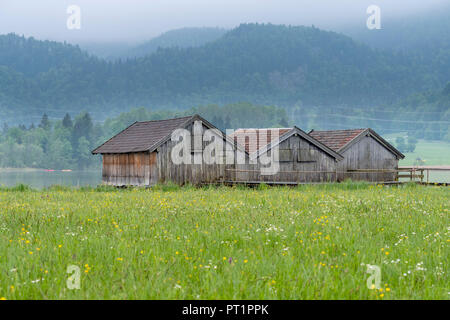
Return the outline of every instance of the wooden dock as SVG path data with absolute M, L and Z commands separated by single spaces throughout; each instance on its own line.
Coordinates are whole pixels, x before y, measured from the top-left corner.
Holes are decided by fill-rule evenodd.
M 430 171 L 450 171 L 450 165 L 437 165 L 433 166 L 403 166 L 399 167 L 399 171 L 398 178 L 408 178 L 412 181 L 416 181 L 417 177 L 421 181 L 417 181 L 423 184 L 442 185 L 449 185 L 450 181 L 438 183 L 434 183 L 430 181 Z M 408 172 L 406 173 L 400 174 L 401 171 Z

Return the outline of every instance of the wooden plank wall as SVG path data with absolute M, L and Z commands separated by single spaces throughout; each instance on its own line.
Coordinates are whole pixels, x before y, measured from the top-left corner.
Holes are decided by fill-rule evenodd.
M 272 175 L 265 175 L 261 174 L 261 169 L 266 166 L 262 165 L 258 160 L 257 164 L 236 165 L 235 181 L 264 182 L 270 182 L 281 183 L 285 182 L 294 183 L 323 182 L 333 182 L 336 178 L 336 160 L 308 141 L 297 135 L 294 135 L 284 141 L 279 145 L 280 155 L 286 150 L 290 150 L 291 157 L 289 161 L 279 161 L 279 173 Z M 248 170 L 248 172 L 241 172 L 238 170 Z
M 199 164 L 181 164 L 177 165 L 173 163 L 171 157 L 172 149 L 177 143 L 169 140 L 158 148 L 156 152 L 151 153 L 107 154 L 103 154 L 103 182 L 110 185 L 121 186 L 131 185 L 140 186 L 151 186 L 158 183 L 173 182 L 181 185 L 189 183 L 196 185 L 204 183 L 215 183 L 225 181 L 225 167 L 230 165 L 224 163 L 206 164 L 203 160 L 203 155 L 202 151 L 209 142 L 203 142 L 202 148 L 198 150 L 192 150 L 191 154 L 192 158 L 200 159 Z M 190 125 L 187 129 L 194 135 L 194 126 Z M 202 126 L 203 132 L 209 128 Z M 219 136 L 214 137 L 218 139 L 223 139 Z M 232 150 L 234 148 L 230 143 Z
M 348 149 L 341 153 L 345 159 L 341 161 L 338 166 L 340 172 L 355 170 L 371 169 L 394 170 L 398 170 L 398 160 L 395 155 L 371 136 L 366 136 L 353 145 Z M 380 182 L 395 181 L 396 176 L 396 172 L 388 172 L 384 173 L 343 173 L 339 174 L 339 180 L 342 181 L 346 179 L 370 181 L 373 182 Z
M 102 175 L 103 183 L 109 185 L 122 186 L 131 185 L 138 186 L 149 185 L 151 180 L 157 180 L 155 168 L 156 162 L 156 154 L 151 154 L 144 152 L 139 153 L 119 154 L 103 154 L 103 166 Z
M 229 165 L 219 163 L 213 164 L 206 164 L 205 161 L 199 161 L 203 158 L 203 154 L 201 151 L 210 143 L 204 142 L 201 150 L 192 150 L 191 153 L 193 164 L 174 164 L 171 159 L 172 150 L 176 143 L 169 140 L 158 148 L 156 159 L 158 175 L 157 173 L 159 183 L 165 183 L 170 181 L 177 184 L 183 185 L 188 183 L 190 184 L 197 185 L 205 183 L 217 183 L 225 180 L 225 168 Z M 194 134 L 194 128 L 192 125 L 187 128 L 191 133 L 192 137 Z M 203 126 L 203 132 L 209 128 Z M 218 136 L 214 137 L 218 139 L 222 138 Z M 198 163 L 194 162 L 196 157 Z

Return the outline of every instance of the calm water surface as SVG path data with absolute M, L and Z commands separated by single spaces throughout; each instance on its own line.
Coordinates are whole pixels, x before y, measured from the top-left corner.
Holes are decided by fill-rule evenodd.
M 10 187 L 19 184 L 25 184 L 35 188 L 45 188 L 53 185 L 72 186 L 78 187 L 83 186 L 96 186 L 100 184 L 102 179 L 101 174 L 101 170 L 85 171 L 77 171 L 67 172 L 57 171 L 49 172 L 42 170 L 35 171 L 25 170 L 4 170 L 0 169 L 0 186 L 5 186 Z

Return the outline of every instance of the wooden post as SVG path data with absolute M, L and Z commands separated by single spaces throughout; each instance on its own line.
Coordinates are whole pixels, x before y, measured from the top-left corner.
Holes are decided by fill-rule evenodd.
M 427 185 L 429 182 L 429 169 L 427 169 Z

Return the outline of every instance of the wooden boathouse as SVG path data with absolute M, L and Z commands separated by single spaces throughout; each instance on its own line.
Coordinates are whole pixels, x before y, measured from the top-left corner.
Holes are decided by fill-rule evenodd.
M 330 182 L 336 181 L 338 162 L 344 159 L 341 155 L 303 131 L 297 127 L 289 128 L 245 129 L 237 129 L 232 136 L 238 145 L 243 145 L 249 154 L 249 161 L 245 164 L 236 164 L 236 168 L 230 170 L 233 174 L 230 178 L 233 183 L 258 183 L 263 182 L 273 184 L 288 184 Z
M 228 135 L 220 131 L 212 124 L 198 115 L 171 119 L 136 122 L 107 141 L 92 152 L 103 156 L 102 178 L 104 184 L 118 186 L 152 186 L 156 184 L 170 182 L 182 185 L 187 184 L 229 183 L 256 184 L 260 183 L 275 184 L 288 184 L 338 182 L 347 179 L 377 182 L 389 182 L 398 180 L 398 161 L 405 156 L 371 129 L 361 129 L 305 132 L 297 127 L 287 128 L 239 129 Z
M 206 133 L 208 129 L 209 136 L 207 140 L 222 141 L 223 152 L 214 156 L 224 158 L 229 157 L 234 158 L 237 153 L 232 140 L 206 120 L 197 115 L 172 119 L 136 122 L 94 150 L 92 154 L 101 154 L 103 158 L 102 180 L 104 184 L 118 186 L 150 186 L 160 183 L 171 182 L 182 185 L 187 183 L 196 184 L 224 182 L 227 166 L 226 161 L 209 162 L 204 160 L 204 152 L 207 148 Z M 181 149 L 179 154 L 175 155 L 187 160 L 182 163 L 174 162 L 173 150 L 179 142 L 171 139 L 173 133 L 181 129 L 188 135 L 182 136 L 180 140 L 188 138 L 187 145 L 189 150 Z
M 369 128 L 364 129 L 335 130 L 327 131 L 318 131 L 312 130 L 309 135 L 326 145 L 343 156 L 343 160 L 338 163 L 338 180 L 342 181 L 346 179 L 372 181 L 389 182 L 397 180 L 398 172 L 398 162 L 405 157 L 403 154 L 390 144 L 373 130 Z

